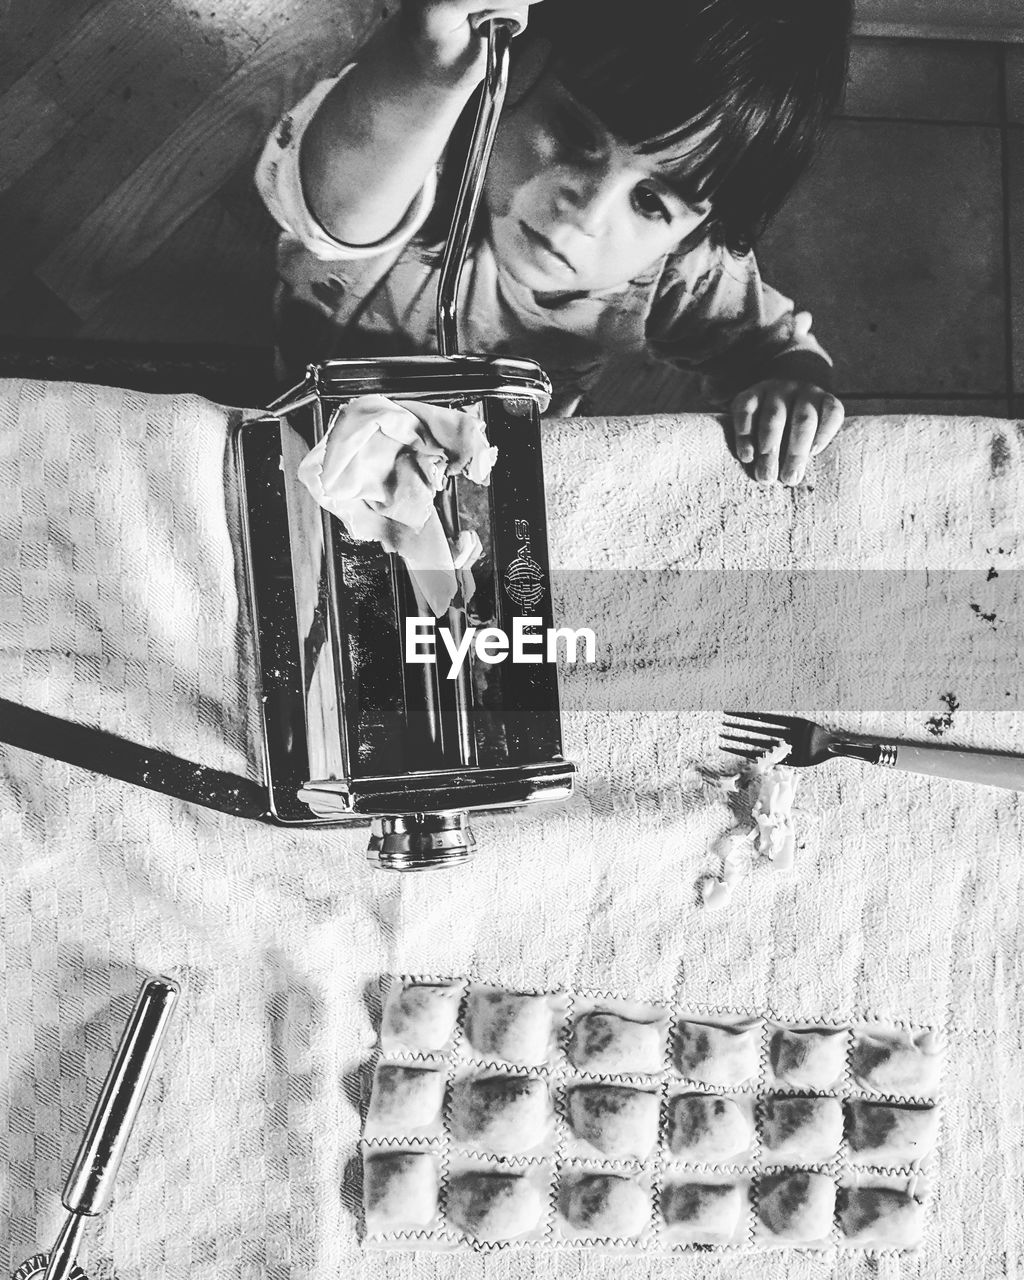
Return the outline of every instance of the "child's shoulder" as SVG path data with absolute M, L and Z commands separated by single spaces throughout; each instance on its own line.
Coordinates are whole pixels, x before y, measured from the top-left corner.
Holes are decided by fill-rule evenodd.
M 706 237 L 689 247 L 684 246 L 668 256 L 663 267 L 659 283 L 658 294 L 693 295 L 701 293 L 723 274 L 745 275 L 745 267 L 742 259 L 738 259 L 725 248 Z

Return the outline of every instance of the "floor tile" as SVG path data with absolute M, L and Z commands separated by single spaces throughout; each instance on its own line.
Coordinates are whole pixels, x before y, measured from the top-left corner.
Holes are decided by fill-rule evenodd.
M 845 401 L 847 418 L 890 414 L 905 415 L 916 415 L 920 414 L 963 417 L 1009 417 L 1009 406 L 1006 399 L 985 398 L 953 399 L 948 400 L 938 399 L 869 398 L 861 399 L 848 397 Z
M 840 121 L 824 153 L 762 244 L 759 254 L 766 279 L 815 315 L 815 330 L 835 358 L 840 391 L 890 396 L 924 393 L 939 399 L 951 392 L 1002 397 L 1006 392 L 1005 290 L 1003 269 L 1002 162 L 999 130 L 984 126 Z
M 858 39 L 852 42 L 845 114 L 850 116 L 885 117 L 955 121 L 996 122 L 1000 117 L 1000 85 L 999 50 L 995 45 L 918 40 Z
M 1017 397 L 1011 403 L 1010 412 L 1010 416 L 1017 420 L 1024 421 L 1024 397 Z
M 1019 41 L 1024 33 L 1019 0 L 857 0 L 855 30 L 861 34 L 875 36 L 921 36 L 933 39 L 987 41 Z
M 1007 46 L 1005 50 L 1006 64 L 1006 108 L 1008 121 L 1019 124 L 1024 124 L 1024 44 Z
M 1010 248 L 1010 312 L 1013 390 L 1018 395 L 1024 395 L 1024 129 L 1012 128 L 1007 130 L 1007 176 L 1009 221 L 1007 238 Z

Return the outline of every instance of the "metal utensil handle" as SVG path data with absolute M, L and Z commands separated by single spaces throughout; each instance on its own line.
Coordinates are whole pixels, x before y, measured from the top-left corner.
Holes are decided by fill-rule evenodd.
M 458 352 L 457 293 L 486 170 L 507 88 L 510 43 L 517 26 L 512 20 L 494 18 L 488 23 L 486 72 L 481 97 L 465 167 L 456 200 L 451 229 L 445 247 L 439 279 L 437 306 L 437 335 L 438 353 L 445 357 Z
M 70 1212 L 96 1216 L 108 1207 L 124 1152 L 158 1056 L 162 1040 L 179 994 L 179 986 L 168 978 L 150 980 L 144 985 L 129 1018 L 64 1188 L 62 1202 Z

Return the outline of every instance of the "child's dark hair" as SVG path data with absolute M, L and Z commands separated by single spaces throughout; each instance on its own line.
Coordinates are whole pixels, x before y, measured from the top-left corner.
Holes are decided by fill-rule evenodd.
M 765 229 L 816 152 L 828 121 L 841 104 L 846 77 L 853 0 L 546 0 L 532 9 L 529 32 L 552 43 L 551 71 L 619 137 L 643 150 L 677 154 L 677 162 L 668 164 L 695 199 L 711 199 L 712 213 L 706 232 L 735 253 L 744 253 Z M 693 135 L 707 130 L 710 134 L 693 147 Z
M 513 57 L 542 40 L 550 46 L 547 68 L 617 136 L 643 151 L 664 153 L 675 182 L 695 203 L 709 198 L 713 212 L 699 232 L 739 255 L 748 250 L 771 220 L 816 152 L 828 121 L 841 104 L 845 84 L 853 0 L 546 0 L 532 8 L 527 32 L 513 43 Z M 455 134 L 448 155 L 460 169 L 464 146 Z

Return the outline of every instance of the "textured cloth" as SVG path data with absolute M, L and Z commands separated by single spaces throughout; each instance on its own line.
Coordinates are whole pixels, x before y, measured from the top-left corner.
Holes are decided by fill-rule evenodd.
M 126 1158 L 111 1211 L 88 1224 L 82 1258 L 93 1280 L 250 1278 L 612 1276 L 624 1273 L 623 1258 L 539 1250 L 457 1255 L 365 1254 L 359 1240 L 359 1112 L 380 1024 L 372 987 L 381 974 L 473 975 L 505 987 L 598 988 L 644 999 L 771 1011 L 783 1020 L 868 1016 L 947 1026 L 942 1129 L 925 1247 L 913 1258 L 818 1257 L 800 1252 L 629 1259 L 629 1275 L 761 1278 L 1014 1276 L 1024 1263 L 1021 968 L 1021 797 L 840 762 L 805 774 L 797 799 L 800 845 L 792 873 L 756 867 L 719 914 L 701 910 L 695 884 L 718 865 L 714 841 L 734 823 L 728 796 L 705 778 L 726 764 L 713 745 L 721 713 L 717 693 L 741 669 L 749 706 L 812 673 L 786 614 L 748 617 L 729 651 L 681 617 L 610 590 L 604 616 L 572 617 L 592 579 L 558 577 L 556 617 L 597 631 L 604 666 L 568 669 L 562 686 L 566 751 L 580 769 L 577 797 L 566 805 L 474 819 L 479 854 L 467 870 L 403 879 L 368 869 L 365 831 L 288 831 L 218 814 L 20 751 L 0 748 L 0 1272 L 52 1242 L 61 1219 L 59 1192 L 118 1035 L 144 976 L 165 973 L 182 983 L 183 997 Z M 235 499 L 226 432 L 239 415 L 192 398 L 155 398 L 107 389 L 11 382 L 0 395 L 0 696 L 225 770 L 257 778 L 255 703 L 247 623 L 239 592 Z M 961 611 L 981 636 L 1009 629 L 1005 597 L 987 597 L 1023 563 L 1024 435 L 1005 421 L 878 419 L 851 423 L 799 491 L 754 486 L 729 457 L 714 418 L 551 422 L 544 440 L 552 562 L 567 569 L 635 570 L 775 568 L 963 569 L 973 585 Z M 1003 686 L 940 669 L 912 706 L 886 712 L 834 679 L 835 701 L 845 726 L 928 738 L 928 720 L 949 741 L 1024 751 L 1018 668 L 1002 663 Z M 906 624 L 890 627 L 891 667 Z
M 543 304 L 500 263 L 487 236 L 469 252 L 459 293 L 460 350 L 497 355 L 530 352 L 550 376 L 555 390 L 549 416 L 572 413 L 584 391 L 592 387 L 608 356 L 648 351 L 681 369 L 701 371 L 713 396 L 728 397 L 767 377 L 792 378 L 832 387 L 832 363 L 811 332 L 811 317 L 763 281 L 753 253 L 739 258 L 705 240 L 662 257 L 633 281 Z M 279 285 L 276 302 L 279 351 L 287 370 L 297 380 L 309 361 L 338 356 L 436 352 L 436 300 L 441 254 L 438 246 L 416 240 L 438 189 L 432 172 L 400 226 L 375 246 L 353 246 L 333 239 L 313 217 L 303 193 L 299 159 L 304 131 L 337 78 L 319 83 L 277 123 L 268 138 L 255 175 L 260 195 L 283 231 L 278 248 Z

